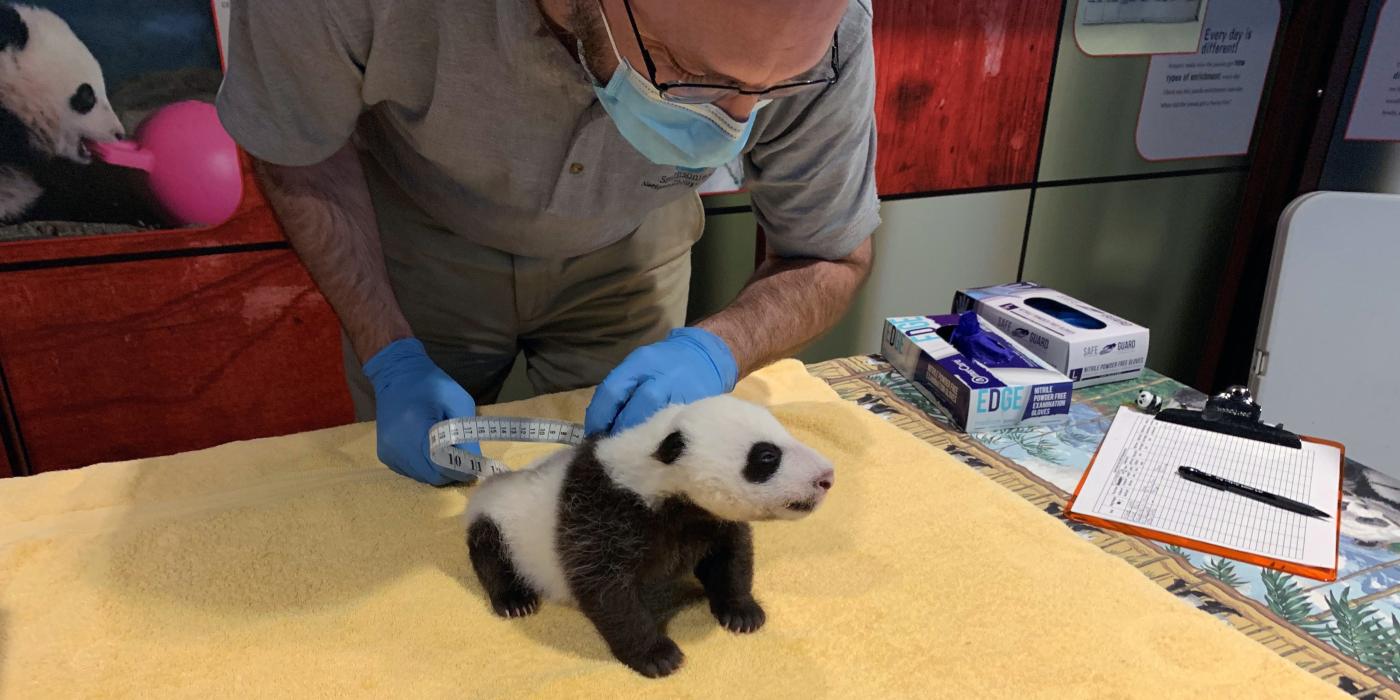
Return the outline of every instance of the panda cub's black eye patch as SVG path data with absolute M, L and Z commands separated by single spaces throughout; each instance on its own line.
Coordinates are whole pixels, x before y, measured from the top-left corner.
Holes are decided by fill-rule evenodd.
M 751 447 L 743 473 L 746 480 L 752 483 L 763 483 L 772 477 L 776 472 L 781 464 L 782 450 L 776 445 L 766 442 L 758 442 Z
M 686 444 L 683 434 L 677 431 L 669 434 L 658 447 L 656 451 L 653 455 L 653 458 L 665 464 L 673 464 L 681 457 L 685 450 Z
M 77 89 L 70 99 L 70 105 L 74 111 L 80 114 L 86 114 L 92 110 L 96 104 L 96 95 L 91 85 L 87 83 L 83 83 Z

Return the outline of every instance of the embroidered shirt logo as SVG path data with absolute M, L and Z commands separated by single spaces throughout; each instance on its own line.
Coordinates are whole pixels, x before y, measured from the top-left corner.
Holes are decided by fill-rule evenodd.
M 655 190 L 660 190 L 678 186 L 693 188 L 697 187 L 707 179 L 712 171 L 708 169 L 692 169 L 677 167 L 673 173 L 652 179 L 643 179 L 642 186 Z

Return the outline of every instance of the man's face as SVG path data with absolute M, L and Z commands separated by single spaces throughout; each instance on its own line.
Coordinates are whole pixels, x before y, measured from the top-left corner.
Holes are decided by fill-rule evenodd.
M 824 78 L 830 75 L 829 63 L 832 39 L 849 0 L 706 0 L 630 0 L 637 28 L 656 66 L 656 82 L 677 81 L 739 85 L 756 91 L 799 78 Z M 584 59 L 595 76 L 606 84 L 618 65 L 601 18 L 605 14 L 618 53 L 644 77 L 648 72 L 622 0 L 573 0 L 569 29 L 584 43 Z M 714 103 L 738 120 L 746 120 L 760 96 L 739 95 Z

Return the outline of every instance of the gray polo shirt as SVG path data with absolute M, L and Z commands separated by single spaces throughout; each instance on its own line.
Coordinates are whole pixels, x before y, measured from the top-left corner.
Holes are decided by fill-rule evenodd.
M 243 148 L 260 160 L 290 166 L 317 164 L 354 138 L 438 224 L 478 244 L 530 257 L 570 257 L 595 251 L 629 235 L 649 211 L 692 192 L 712 171 L 654 165 L 627 143 L 597 100 L 586 74 L 546 26 L 534 0 L 237 0 L 232 3 L 227 72 L 216 102 L 223 125 Z M 835 259 L 846 256 L 869 236 L 879 223 L 875 185 L 874 64 L 869 0 L 853 0 L 839 28 L 840 80 L 819 94 L 777 100 L 759 112 L 743 161 L 756 216 L 779 255 Z

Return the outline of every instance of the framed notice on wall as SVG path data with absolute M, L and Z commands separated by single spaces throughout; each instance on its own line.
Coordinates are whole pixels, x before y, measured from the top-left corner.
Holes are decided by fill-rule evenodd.
M 1203 0 L 1083 0 L 1084 4 L 1081 16 L 1082 24 L 1089 25 L 1144 23 L 1190 23 L 1198 20 Z
M 1195 54 L 1154 56 L 1149 65 L 1136 135 L 1137 150 L 1144 159 L 1151 161 L 1241 155 L 1248 152 L 1280 22 L 1281 10 L 1278 0 L 1211 0 L 1199 48 Z
M 1353 105 L 1345 139 L 1351 140 L 1400 142 L 1400 0 L 1389 0 L 1382 9 L 1377 22 L 1369 53 Z
M 1208 16 L 1210 3 L 1206 0 L 1079 0 L 1074 9 L 1074 34 L 1077 45 L 1086 55 L 1103 57 L 1114 56 L 1174 54 L 1188 54 L 1198 49 L 1204 20 Z

